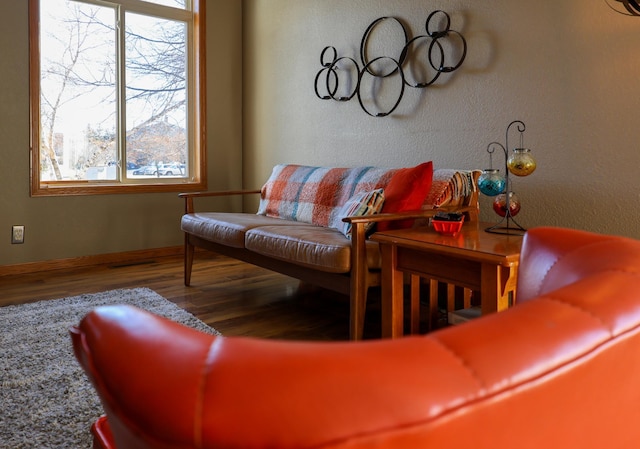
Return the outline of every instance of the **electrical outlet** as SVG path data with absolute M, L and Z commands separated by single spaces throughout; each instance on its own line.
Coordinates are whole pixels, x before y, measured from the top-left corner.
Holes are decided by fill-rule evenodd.
M 20 244 L 24 243 L 24 237 L 25 227 L 22 225 L 14 225 L 12 228 L 12 234 L 11 243 L 14 244 Z

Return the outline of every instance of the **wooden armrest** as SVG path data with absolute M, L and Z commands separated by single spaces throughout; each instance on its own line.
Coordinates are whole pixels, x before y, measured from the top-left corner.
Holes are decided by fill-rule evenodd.
M 438 212 L 457 212 L 466 213 L 472 221 L 478 219 L 478 210 L 477 206 L 446 206 L 433 209 L 395 213 L 378 214 L 367 216 L 353 216 L 343 218 L 342 222 L 350 222 L 352 225 L 352 231 L 351 235 L 352 245 L 351 259 L 352 263 L 352 275 L 356 280 L 352 288 L 358 290 L 367 288 L 366 280 L 367 272 L 366 240 L 365 223 L 372 222 L 390 221 L 408 219 L 427 218 L 432 217 Z M 352 291 L 352 297 L 357 297 L 354 291 Z
M 239 195 L 256 194 L 261 193 L 261 189 L 255 190 L 240 190 L 218 191 L 198 192 L 194 192 L 180 193 L 178 196 L 185 199 L 185 213 L 194 213 L 194 208 L 193 199 L 197 197 L 217 197 L 224 196 Z

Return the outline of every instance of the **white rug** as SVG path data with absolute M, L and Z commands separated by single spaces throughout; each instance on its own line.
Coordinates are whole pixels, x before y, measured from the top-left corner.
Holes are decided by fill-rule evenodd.
M 97 306 L 112 304 L 131 304 L 189 326 L 214 334 L 218 332 L 166 299 L 147 288 L 116 290 L 21 305 L 0 307 L 0 449 L 37 448 L 91 449 L 92 443 L 89 427 L 103 412 L 97 396 L 74 356 L 68 331 L 69 327 L 78 323 L 84 315 Z

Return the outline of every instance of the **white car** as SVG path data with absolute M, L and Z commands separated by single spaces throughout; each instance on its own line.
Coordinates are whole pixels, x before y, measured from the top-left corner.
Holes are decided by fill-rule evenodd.
M 172 163 L 174 164 L 163 164 L 159 165 L 157 171 L 158 175 L 162 176 L 185 175 L 185 164 Z

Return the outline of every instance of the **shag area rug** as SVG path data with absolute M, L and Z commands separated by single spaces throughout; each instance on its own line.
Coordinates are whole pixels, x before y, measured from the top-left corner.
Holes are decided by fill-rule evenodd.
M 176 305 L 148 288 L 116 290 L 21 305 L 0 307 L 0 449 L 37 448 L 89 449 L 93 445 L 89 427 L 103 412 L 98 397 L 74 356 L 68 329 L 96 306 L 116 304 L 131 304 L 175 321 L 212 334 L 219 333 Z

